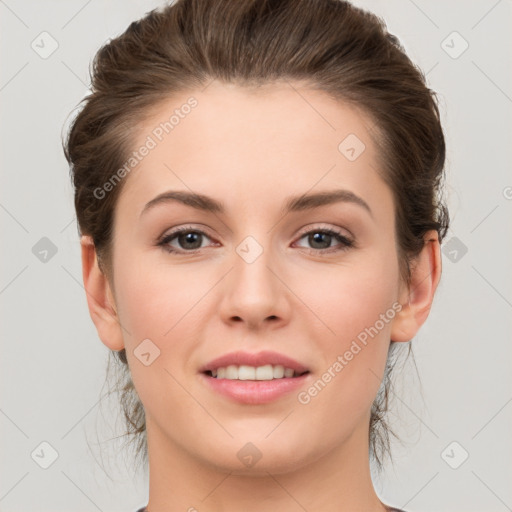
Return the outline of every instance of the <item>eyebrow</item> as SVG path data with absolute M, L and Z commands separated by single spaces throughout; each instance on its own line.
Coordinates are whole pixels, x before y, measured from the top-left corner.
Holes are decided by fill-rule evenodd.
M 348 190 L 342 189 L 338 189 L 292 197 L 287 200 L 283 208 L 283 213 L 302 211 L 313 209 L 339 202 L 350 203 L 360 206 L 368 212 L 373 219 L 373 214 L 371 209 L 367 203 L 360 197 Z M 173 202 L 179 202 L 183 204 L 202 211 L 221 214 L 225 212 L 225 207 L 223 203 L 205 195 L 184 191 L 166 191 L 148 202 L 144 207 L 140 215 L 141 216 L 158 205 Z

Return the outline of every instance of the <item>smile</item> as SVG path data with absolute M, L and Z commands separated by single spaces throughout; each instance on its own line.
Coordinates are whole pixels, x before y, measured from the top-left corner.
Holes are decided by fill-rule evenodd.
M 288 368 L 281 365 L 274 365 L 268 364 L 266 365 L 257 367 L 246 365 L 231 365 L 224 367 L 220 367 L 207 372 L 206 374 L 217 379 L 240 380 L 246 380 L 267 381 L 276 379 L 291 378 L 297 377 L 309 372 L 298 372 L 291 368 Z

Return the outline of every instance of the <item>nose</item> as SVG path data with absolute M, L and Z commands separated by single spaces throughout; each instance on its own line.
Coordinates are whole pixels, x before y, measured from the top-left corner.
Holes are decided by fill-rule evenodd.
M 222 296 L 220 306 L 220 313 L 224 322 L 231 324 L 243 324 L 251 331 L 282 326 L 288 323 L 291 309 L 289 297 L 289 290 L 285 284 L 285 280 L 278 270 L 279 266 L 269 250 L 265 249 L 254 261 L 248 260 L 236 253 L 233 258 L 233 267 L 223 281 Z

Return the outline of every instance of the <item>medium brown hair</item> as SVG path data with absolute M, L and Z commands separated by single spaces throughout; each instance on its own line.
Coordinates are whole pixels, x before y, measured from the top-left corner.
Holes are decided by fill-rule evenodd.
M 122 189 L 123 181 L 100 200 L 94 193 L 123 165 L 133 148 L 139 125 L 152 110 L 175 93 L 205 86 L 214 79 L 243 86 L 255 87 L 282 81 L 299 81 L 363 111 L 375 123 L 372 133 L 381 159 L 379 172 L 393 193 L 400 276 L 410 284 L 410 264 L 423 248 L 426 231 L 437 230 L 440 243 L 448 230 L 449 216 L 441 196 L 444 176 L 445 144 L 435 93 L 427 87 L 424 74 L 411 61 L 396 36 L 388 33 L 384 20 L 343 0 L 178 0 L 174 3 L 151 11 L 141 19 L 130 24 L 124 33 L 103 45 L 95 56 L 91 76 L 91 94 L 83 100 L 83 107 L 72 123 L 64 147 L 75 191 L 75 204 L 79 233 L 92 236 L 102 271 L 110 278 L 114 209 Z M 396 344 L 391 340 L 385 377 L 372 407 L 369 434 L 370 452 L 380 467 L 384 455 L 389 452 L 389 431 L 385 420 Z M 124 349 L 115 353 L 123 370 L 119 390 L 129 435 L 138 438 L 137 452 L 147 461 L 144 410 L 132 383 Z

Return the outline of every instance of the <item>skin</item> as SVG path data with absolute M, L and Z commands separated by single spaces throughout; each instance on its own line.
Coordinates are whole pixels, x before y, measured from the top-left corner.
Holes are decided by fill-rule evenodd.
M 90 313 L 102 342 L 112 350 L 125 348 L 134 384 L 146 411 L 150 481 L 149 512 L 171 511 L 232 512 L 321 510 L 326 512 L 387 510 L 372 486 L 368 457 L 369 412 L 384 372 L 390 339 L 401 343 L 411 340 L 428 316 L 441 273 L 440 249 L 436 231 L 427 233 L 425 247 L 414 264 L 410 288 L 400 281 L 394 226 L 394 205 L 391 191 L 378 174 L 379 155 L 370 135 L 371 121 L 358 110 L 299 84 L 275 84 L 256 90 L 213 82 L 206 89 L 182 92 L 160 104 L 142 124 L 134 148 L 141 145 L 154 128 L 193 94 L 199 104 L 128 174 L 115 211 L 112 279 L 101 273 L 91 238 L 82 236 L 83 276 Z M 206 387 L 198 375 L 200 365 L 233 350 L 274 350 L 306 364 L 311 372 L 301 390 L 307 390 L 348 349 L 357 335 L 372 325 L 396 303 L 401 309 L 308 404 L 301 404 L 295 391 L 267 405 L 240 405 Z M 343 188 L 353 192 L 369 205 L 372 215 L 355 203 L 339 202 L 313 209 L 282 214 L 283 203 L 291 196 Z M 140 215 L 146 203 L 167 190 L 194 191 L 221 201 L 227 210 L 222 214 L 201 211 L 174 201 L 161 204 Z M 170 243 L 180 254 L 172 254 L 156 244 L 175 227 L 188 226 L 205 232 L 201 248 L 191 255 L 191 241 L 176 238 Z M 357 159 L 350 162 L 337 147 L 350 134 L 355 134 L 367 146 Z M 334 236 L 317 245 L 303 233 L 335 228 L 356 244 L 346 249 Z M 264 251 L 253 263 L 246 262 L 235 250 L 248 235 L 254 238 Z M 151 339 L 161 354 L 147 367 L 133 353 L 144 339 Z M 262 458 L 251 467 L 244 466 L 236 453 L 249 442 L 256 446 Z

